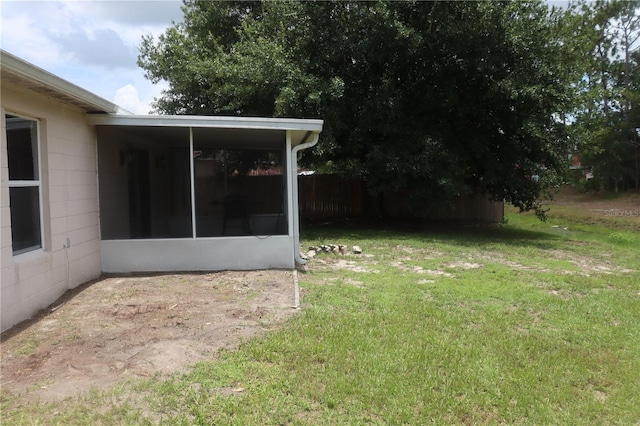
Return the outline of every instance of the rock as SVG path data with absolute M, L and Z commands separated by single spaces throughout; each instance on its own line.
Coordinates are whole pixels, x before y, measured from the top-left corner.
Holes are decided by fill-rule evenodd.
M 324 244 L 317 246 L 309 246 L 308 250 L 305 256 L 307 258 L 312 258 L 323 253 L 332 253 L 337 254 L 344 255 L 348 254 L 348 246 L 341 244 Z M 359 254 L 362 253 L 362 249 L 358 246 L 353 246 L 353 253 Z

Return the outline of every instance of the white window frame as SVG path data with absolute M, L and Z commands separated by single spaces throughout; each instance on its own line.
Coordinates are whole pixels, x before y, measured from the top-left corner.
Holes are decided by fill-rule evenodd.
M 14 257 L 38 251 L 41 252 L 44 248 L 44 230 L 43 207 L 42 180 L 41 136 L 41 131 L 40 120 L 30 117 L 6 111 L 2 118 L 5 122 L 5 135 L 7 142 L 7 156 L 9 155 L 8 150 L 8 134 L 9 126 L 7 122 L 7 117 L 9 116 L 31 121 L 35 123 L 36 136 L 37 162 L 37 173 L 38 179 L 34 180 L 11 180 L 9 170 L 8 188 L 38 187 L 38 207 L 40 238 L 40 245 L 22 249 L 18 251 L 12 250 Z M 12 237 L 12 247 L 13 245 L 13 235 Z

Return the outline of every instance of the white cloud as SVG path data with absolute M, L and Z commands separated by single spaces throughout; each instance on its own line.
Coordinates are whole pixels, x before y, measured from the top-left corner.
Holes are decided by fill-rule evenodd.
M 137 90 L 132 84 L 127 84 L 127 85 L 118 89 L 114 97 L 114 102 L 118 105 L 126 110 L 135 114 L 145 114 L 149 111 L 142 111 L 143 107 L 139 99 Z
M 148 83 L 149 89 L 144 93 L 146 93 L 144 97 L 141 102 L 142 106 L 141 113 L 146 114 L 150 113 L 153 109 L 152 104 L 155 100 L 161 96 L 163 90 L 165 90 L 169 88 L 168 82 L 162 81 L 156 84 Z
M 151 87 L 146 91 L 146 95 L 141 100 L 138 91 L 132 84 L 128 84 L 118 89 L 115 94 L 114 99 L 114 103 L 115 103 L 124 109 L 134 114 L 141 115 L 149 114 L 152 109 L 152 103 L 154 99 L 160 96 L 162 90 L 167 87 L 167 83 L 162 83 L 155 85 L 148 85 Z
M 107 21 L 116 22 L 128 26 L 141 26 L 139 25 L 165 27 L 170 24 L 172 19 L 176 20 L 182 16 L 180 10 L 181 2 L 173 0 L 147 0 L 107 1 L 73 1 L 69 3 L 69 8 L 79 15 L 92 15 L 99 16 L 102 21 Z
M 28 61 L 35 62 L 43 68 L 66 60 L 65 55 L 59 51 L 55 42 L 50 39 L 49 35 L 38 22 L 42 19 L 39 12 L 46 12 L 46 5 L 41 9 L 35 9 L 34 13 L 28 13 L 34 7 L 26 2 L 27 10 L 20 9 L 18 2 L 2 2 L 1 30 L 2 49 L 9 51 Z
M 56 41 L 61 46 L 63 51 L 68 51 L 73 52 L 73 56 L 79 63 L 94 66 L 103 67 L 110 69 L 119 67 L 130 68 L 136 68 L 137 50 L 133 47 L 127 46 L 115 31 L 111 29 L 99 29 L 89 33 L 80 30 L 61 36 L 52 36 L 52 40 Z
M 2 48 L 11 53 L 115 103 L 133 112 L 146 114 L 151 110 L 150 103 L 159 96 L 162 86 L 154 86 L 144 78 L 144 72 L 137 67 L 136 61 L 142 36 L 149 34 L 156 36 L 160 34 L 175 21 L 182 21 L 181 2 L 177 0 L 121 1 L 114 0 L 72 1 L 14 1 L 2 0 L 0 21 Z

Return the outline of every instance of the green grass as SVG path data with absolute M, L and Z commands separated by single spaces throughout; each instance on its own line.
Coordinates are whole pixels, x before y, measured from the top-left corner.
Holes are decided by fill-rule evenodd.
M 634 232 L 614 224 L 588 225 L 568 214 L 541 223 L 531 215 L 518 215 L 508 208 L 508 225 L 406 233 L 380 230 L 318 229 L 304 233 L 303 244 L 339 243 L 362 246 L 363 256 L 319 255 L 299 277 L 305 309 L 276 332 L 245 342 L 239 350 L 220 352 L 214 361 L 197 364 L 187 375 L 125 384 L 107 393 L 96 392 L 84 398 L 49 405 L 17 406 L 15 398 L 2 397 L 2 424 L 235 424 L 239 425 L 322 424 L 639 424 L 640 412 L 640 241 Z

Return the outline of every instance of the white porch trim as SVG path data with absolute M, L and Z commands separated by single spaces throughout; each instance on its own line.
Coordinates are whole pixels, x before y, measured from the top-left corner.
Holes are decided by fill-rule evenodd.
M 302 143 L 308 132 L 321 133 L 324 120 L 310 119 L 276 118 L 246 117 L 171 115 L 134 115 L 112 114 L 88 114 L 87 119 L 90 125 L 119 126 L 164 127 L 218 128 L 225 129 L 247 129 L 271 131 L 291 131 L 293 146 Z
M 245 270 L 268 269 L 290 269 L 294 268 L 293 238 L 288 235 L 264 237 L 226 237 L 187 239 L 108 240 L 101 241 L 102 271 L 107 273 L 194 271 Z

